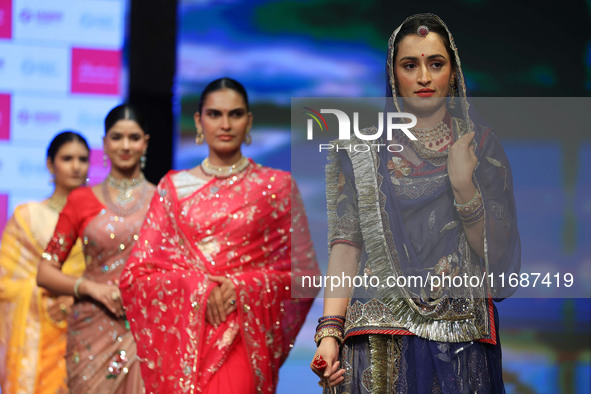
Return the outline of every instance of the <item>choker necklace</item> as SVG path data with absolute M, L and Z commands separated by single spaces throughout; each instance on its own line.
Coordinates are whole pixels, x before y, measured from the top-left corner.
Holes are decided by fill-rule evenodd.
M 446 141 L 449 143 L 451 139 L 451 132 L 448 126 L 443 121 L 439 121 L 433 128 L 426 129 L 412 128 L 410 129 L 413 134 L 419 139 L 421 144 L 426 148 L 433 148 L 434 144 L 437 147 L 441 146 L 441 147 L 445 146 Z
M 414 128 L 409 130 L 419 139 L 416 141 L 411 140 L 410 144 L 415 151 L 422 159 L 427 161 L 437 168 L 447 163 L 448 146 L 451 141 L 451 131 L 445 122 L 441 121 L 434 127 L 430 129 L 420 129 Z M 445 147 L 444 151 L 431 149 L 435 145 L 440 148 Z
M 208 158 L 206 158 L 202 161 L 201 166 L 204 173 L 218 178 L 226 178 L 238 173 L 242 171 L 250 164 L 249 160 L 245 157 L 241 155 L 241 158 L 234 164 L 230 166 L 214 166 L 210 164 Z
M 134 189 L 143 184 L 145 180 L 144 174 L 140 172 L 140 174 L 137 178 L 127 179 L 118 179 L 114 178 L 110 173 L 108 176 L 107 181 L 104 185 L 107 183 L 112 187 L 119 191 L 116 198 L 116 202 L 120 205 L 127 205 L 135 200 L 133 193 Z
M 67 200 L 67 197 L 65 196 L 54 194 L 47 201 L 48 207 L 59 214 L 65 205 Z

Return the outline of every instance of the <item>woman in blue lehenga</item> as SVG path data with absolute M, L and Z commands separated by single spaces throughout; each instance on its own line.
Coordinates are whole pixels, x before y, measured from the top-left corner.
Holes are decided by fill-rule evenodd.
M 356 138 L 334 142 L 342 148 L 330 156 L 327 168 L 327 191 L 330 253 L 328 275 L 373 276 L 379 278 L 379 286 L 334 289 L 325 293 L 324 316 L 320 318 L 315 339 L 318 346 L 311 369 L 321 377 L 320 385 L 342 393 L 504 393 L 497 311 L 493 303 L 511 294 L 490 280 L 502 273 L 507 276 L 520 270 L 520 247 L 510 167 L 500 142 L 490 129 L 470 121 L 465 84 L 458 52 L 450 32 L 442 20 L 433 14 L 419 14 L 408 17 L 389 39 L 387 65 L 387 110 L 410 113 L 416 116 L 417 123 L 410 129 L 417 141 L 397 133 L 391 141 L 379 141 L 387 145 L 395 142 L 403 147 L 402 152 L 392 153 L 385 149 L 346 149 L 350 144 L 376 144 Z M 376 134 L 376 129 L 368 128 L 365 134 Z M 410 283 L 411 276 L 424 282 Z M 449 279 L 442 283 L 433 277 Z

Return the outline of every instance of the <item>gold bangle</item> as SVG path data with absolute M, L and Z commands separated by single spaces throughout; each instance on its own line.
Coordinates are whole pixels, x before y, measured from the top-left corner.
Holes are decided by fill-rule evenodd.
M 79 294 L 79 287 L 84 280 L 85 280 L 84 277 L 79 277 L 76 281 L 74 285 L 73 292 L 74 290 L 74 296 L 78 299 L 80 299 L 81 298 Z
M 340 347 L 344 339 L 342 330 L 334 327 L 323 327 L 318 330 L 315 335 L 314 340 L 318 347 L 321 340 L 326 337 L 334 337 L 337 341 Z
M 474 213 L 483 208 L 483 200 L 480 193 L 477 189 L 476 194 L 468 203 L 462 204 L 457 204 L 454 199 L 454 205 L 457 211 L 460 216 L 465 218 L 470 216 Z
M 459 210 L 460 209 L 464 208 L 469 207 L 474 203 L 475 203 L 477 199 L 480 199 L 480 193 L 478 189 L 476 189 L 475 193 L 471 200 L 465 203 L 461 204 L 457 203 L 457 202 L 454 197 L 454 207 Z

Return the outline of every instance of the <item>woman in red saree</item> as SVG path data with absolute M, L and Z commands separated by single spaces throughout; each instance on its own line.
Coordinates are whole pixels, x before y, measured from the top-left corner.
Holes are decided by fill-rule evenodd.
M 249 143 L 252 120 L 244 87 L 234 80 L 224 78 L 211 82 L 203 92 L 195 119 L 198 143 L 208 142 L 209 156 L 201 165 L 189 170 L 171 171 L 160 181 L 139 239 L 121 277 L 120 286 L 127 315 L 136 340 L 147 392 L 273 393 L 277 384 L 279 367 L 286 358 L 311 304 L 312 299 L 291 299 L 296 270 L 316 274 L 317 268 L 302 202 L 289 173 L 260 166 L 242 156 L 240 150 L 242 142 Z

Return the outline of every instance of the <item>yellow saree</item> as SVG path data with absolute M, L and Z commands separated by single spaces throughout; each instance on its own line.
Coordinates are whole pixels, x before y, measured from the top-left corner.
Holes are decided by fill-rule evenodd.
M 58 219 L 58 213 L 42 203 L 33 202 L 18 206 L 5 228 L 0 247 L 0 386 L 3 394 L 26 392 L 31 393 L 67 393 L 66 376 L 66 369 L 64 357 L 66 345 L 66 316 L 60 321 L 53 320 L 48 313 L 48 308 L 57 301 L 36 285 L 37 268 L 43 252 L 52 235 Z M 84 271 L 84 259 L 81 244 L 77 243 L 63 267 L 62 271 L 73 276 L 80 276 Z

